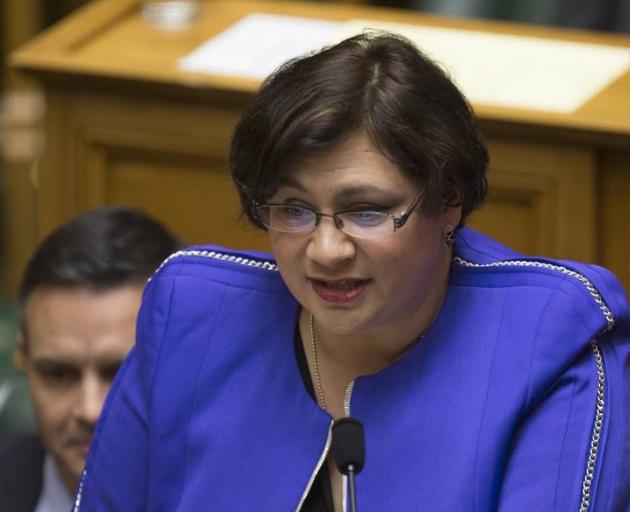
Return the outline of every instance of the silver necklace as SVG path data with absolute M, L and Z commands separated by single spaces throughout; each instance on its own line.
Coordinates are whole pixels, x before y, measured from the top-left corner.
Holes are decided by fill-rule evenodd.
M 327 409 L 319 368 L 317 346 L 316 338 L 314 332 L 314 319 L 312 314 L 309 314 L 309 322 L 311 342 L 315 386 L 319 405 L 322 409 L 327 411 Z M 428 330 L 432 323 L 432 321 L 427 324 L 418 337 L 417 340 L 422 339 Z

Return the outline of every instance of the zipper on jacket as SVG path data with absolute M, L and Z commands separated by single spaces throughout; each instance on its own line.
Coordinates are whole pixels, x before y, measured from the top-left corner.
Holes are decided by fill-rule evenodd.
M 301 509 L 307 497 L 311 490 L 313 484 L 330 451 L 332 440 L 332 427 L 335 421 L 331 421 L 324 449 L 312 474 L 305 490 L 296 509 L 296 512 L 300 512 Z M 351 381 L 346 389 L 344 400 L 344 413 L 345 417 L 350 417 L 350 401 L 354 383 L 354 381 Z M 342 474 L 342 502 L 343 512 L 346 512 L 347 508 L 347 477 Z
M 327 457 L 329 453 L 332 440 L 332 427 L 334 422 L 332 420 L 329 426 L 326 442 L 324 449 L 313 471 L 309 480 L 296 509 L 296 512 L 300 512 L 305 501 L 307 497 L 311 490 L 313 484 Z
M 75 496 L 72 512 L 78 512 L 80 508 L 83 491 L 84 482 L 87 476 L 87 470 L 84 469 L 81 476 L 78 489 Z
M 332 442 L 332 427 L 335 421 L 331 421 L 325 446 L 323 451 L 310 478 L 298 505 L 295 512 L 300 512 L 307 497 L 311 490 L 313 484 L 325 461 L 329 453 Z M 354 384 L 354 380 L 349 383 L 344 398 L 344 413 L 345 417 L 350 417 L 350 400 Z M 347 477 L 342 474 L 342 502 L 343 512 L 346 512 L 347 508 Z

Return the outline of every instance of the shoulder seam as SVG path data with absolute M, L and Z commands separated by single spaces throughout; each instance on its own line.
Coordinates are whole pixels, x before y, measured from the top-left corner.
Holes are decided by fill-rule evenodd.
M 194 249 L 177 251 L 166 258 L 155 271 L 148 281 L 151 281 L 162 269 L 165 266 L 172 261 L 179 258 L 192 256 L 195 257 L 206 258 L 211 260 L 228 262 L 248 267 L 261 269 L 273 272 L 277 272 L 278 268 L 276 264 L 266 260 L 250 257 L 239 256 L 219 251 L 209 250 L 195 250 Z
M 553 271 L 576 280 L 585 288 L 594 300 L 602 313 L 606 321 L 606 328 L 603 332 L 607 332 L 613 329 L 615 325 L 615 320 L 612 312 L 604 300 L 600 292 L 590 280 L 582 274 L 562 265 L 539 261 L 522 259 L 504 260 L 488 263 L 479 263 L 468 261 L 456 255 L 453 259 L 454 263 L 460 266 L 470 268 L 507 268 L 511 267 L 520 268 L 539 268 Z

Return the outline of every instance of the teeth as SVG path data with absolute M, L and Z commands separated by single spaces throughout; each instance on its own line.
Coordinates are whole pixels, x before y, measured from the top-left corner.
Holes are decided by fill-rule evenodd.
M 357 286 L 358 282 L 354 281 L 341 281 L 343 282 L 327 283 L 323 283 L 329 288 L 339 290 L 349 290 L 354 288 Z

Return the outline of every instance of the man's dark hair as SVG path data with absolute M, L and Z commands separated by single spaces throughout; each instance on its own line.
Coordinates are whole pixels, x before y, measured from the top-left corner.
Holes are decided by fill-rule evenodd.
M 29 261 L 20 287 L 19 298 L 22 305 L 33 291 L 40 286 L 52 286 L 70 288 L 84 288 L 101 291 L 129 283 L 142 282 L 147 279 L 162 261 L 181 246 L 180 241 L 161 224 L 138 209 L 125 207 L 102 207 L 85 212 L 59 227 L 44 240 Z
M 231 174 L 239 193 L 244 211 L 252 222 L 262 228 L 252 211 L 253 204 L 265 202 L 275 191 L 281 174 L 288 171 L 302 157 L 333 148 L 354 135 L 365 132 L 376 147 L 424 190 L 420 210 L 427 214 L 438 214 L 447 206 L 462 205 L 462 220 L 483 202 L 486 191 L 485 173 L 488 162 L 487 148 L 477 126 L 470 105 L 441 68 L 424 55 L 409 41 L 399 36 L 378 32 L 358 35 L 315 54 L 287 62 L 263 82 L 260 90 L 238 124 L 233 137 L 230 156 Z

